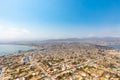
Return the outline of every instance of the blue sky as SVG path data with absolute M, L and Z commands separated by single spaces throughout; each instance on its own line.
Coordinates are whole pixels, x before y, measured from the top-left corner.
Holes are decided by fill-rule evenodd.
M 1 0 L 0 3 L 0 40 L 25 40 L 29 39 L 33 40 L 38 39 L 47 39 L 68 38 L 75 38 L 94 37 L 119 37 L 120 33 L 120 0 Z

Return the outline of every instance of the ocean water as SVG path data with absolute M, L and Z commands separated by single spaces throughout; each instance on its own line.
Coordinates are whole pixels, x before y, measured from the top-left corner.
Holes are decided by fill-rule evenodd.
M 109 45 L 107 46 L 115 49 L 120 49 L 120 44 L 116 44 L 114 45 Z
M 20 45 L 0 45 L 0 55 L 4 55 L 14 53 L 20 51 L 25 51 L 29 50 L 34 49 L 33 47 Z

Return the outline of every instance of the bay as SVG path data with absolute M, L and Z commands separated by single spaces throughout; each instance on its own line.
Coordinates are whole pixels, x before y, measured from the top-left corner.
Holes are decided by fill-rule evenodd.
M 0 55 L 6 55 L 12 53 L 14 53 L 20 51 L 27 51 L 35 48 L 33 48 L 33 47 L 21 45 L 10 45 L 4 44 L 6 45 L 1 44 L 3 45 L 0 45 Z

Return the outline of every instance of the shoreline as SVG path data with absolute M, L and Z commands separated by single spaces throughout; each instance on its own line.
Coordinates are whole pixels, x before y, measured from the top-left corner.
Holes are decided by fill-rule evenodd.
M 34 51 L 37 50 L 38 47 L 33 45 L 29 45 L 21 44 L 0 44 L 1 45 L 16 45 L 20 46 L 18 45 L 23 46 L 34 48 L 33 49 L 25 50 L 18 50 L 14 52 L 9 53 L 9 52 L 4 54 L 0 54 L 0 58 L 2 56 L 7 56 L 17 54 L 23 54 L 30 51 Z M 18 52 L 21 51 L 20 53 Z
M 62 80 L 67 80 L 71 79 L 72 80 L 73 78 L 71 75 L 72 73 L 77 80 L 77 78 L 89 80 L 99 79 L 103 80 L 107 79 L 112 78 L 115 80 L 117 77 L 117 80 L 120 76 L 120 68 L 119 69 L 120 56 L 114 55 L 113 55 L 115 52 L 111 50 L 112 51 L 108 51 L 111 49 L 105 47 L 93 45 L 91 44 L 70 43 L 62 43 L 56 44 L 58 43 L 53 43 L 51 44 L 47 44 L 39 45 L 36 50 L 32 51 L 26 51 L 19 55 L 20 54 L 14 54 L 6 56 L 0 58 L 1 64 L 4 69 L 3 74 L 5 73 L 5 77 L 10 78 L 8 79 L 14 80 L 22 77 L 28 80 L 39 80 L 43 79 L 45 80 L 50 79 L 55 80 L 59 80 L 59 78 L 62 78 Z M 27 58 L 27 62 L 23 60 L 23 59 Z M 107 74 L 107 78 L 106 76 Z M 109 78 L 108 77 L 109 74 Z M 42 48 L 44 49 L 41 49 Z M 109 53 L 111 54 L 108 54 Z M 90 74 L 92 75 L 89 75 Z

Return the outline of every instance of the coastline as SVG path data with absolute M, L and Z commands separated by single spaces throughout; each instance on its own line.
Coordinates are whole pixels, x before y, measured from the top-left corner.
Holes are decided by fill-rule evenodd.
M 0 44 L 1 45 L 15 45 L 20 46 L 18 45 L 22 46 L 31 47 L 33 49 L 26 50 L 18 50 L 14 52 L 9 53 L 9 52 L 6 54 L 0 54 L 0 57 L 3 56 L 15 55 L 16 54 L 24 54 L 24 53 L 32 51 L 37 50 L 38 47 L 33 45 L 29 45 L 19 44 Z M 20 53 L 18 52 L 20 51 Z
M 120 69 L 119 66 L 120 57 L 115 55 L 107 54 L 107 53 L 110 49 L 103 47 L 90 44 L 86 45 L 88 44 L 72 43 L 53 43 L 51 44 L 46 44 L 38 46 L 36 50 L 32 51 L 23 52 L 22 54 L 14 54 L 2 57 L 1 59 L 0 57 L 1 65 L 3 65 L 4 70 L 3 72 L 5 75 L 5 77 L 9 78 L 12 80 L 14 80 L 18 78 L 22 78 L 22 77 L 29 80 L 40 80 L 42 79 L 47 80 L 45 79 L 59 80 L 60 76 L 63 80 L 67 79 L 65 80 L 73 79 L 71 75 L 69 74 L 74 74 L 75 76 L 73 77 L 78 78 L 78 76 L 82 79 L 94 80 L 94 78 L 103 80 L 108 79 L 109 78 L 104 76 L 108 75 L 114 79 L 116 76 L 116 78 L 120 77 L 119 71 L 118 70 Z M 22 60 L 26 58 L 27 58 L 31 59 L 26 62 Z M 115 52 L 113 51 L 112 51 L 113 53 Z M 40 49 L 43 48 L 45 49 Z M 105 74 L 106 73 L 108 74 Z M 89 75 L 90 74 L 92 75 Z M 97 75 L 97 78 L 96 77 Z

